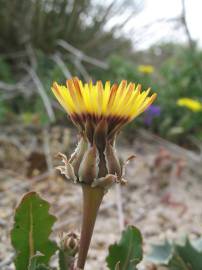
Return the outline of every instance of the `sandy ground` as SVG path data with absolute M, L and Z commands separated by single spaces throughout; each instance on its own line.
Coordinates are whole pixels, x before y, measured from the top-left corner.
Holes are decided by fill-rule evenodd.
M 120 239 L 121 229 L 129 224 L 137 226 L 143 234 L 145 254 L 148 252 L 150 244 L 162 241 L 166 238 L 177 239 L 187 234 L 194 239 L 202 234 L 202 210 L 201 206 L 202 196 L 202 179 L 192 172 L 186 157 L 177 154 L 155 140 L 146 141 L 139 136 L 130 144 L 121 136 L 118 149 L 123 159 L 133 154 L 137 155 L 127 168 L 127 176 L 128 184 L 120 188 L 115 186 L 106 194 L 99 213 L 89 254 L 86 270 L 96 269 L 101 270 L 107 269 L 105 261 L 109 245 Z M 70 153 L 73 145 L 76 141 L 76 137 L 72 130 L 57 127 L 53 127 L 50 132 L 38 130 L 30 130 L 7 128 L 0 138 L 0 192 L 0 269 L 5 270 L 14 269 L 11 258 L 14 252 L 10 243 L 9 234 L 12 227 L 13 215 L 16 206 L 23 194 L 34 189 L 52 204 L 51 212 L 57 216 L 58 220 L 54 227 L 53 234 L 54 239 L 58 238 L 58 233 L 62 231 L 74 231 L 79 232 L 81 216 L 81 191 L 79 186 L 66 182 L 60 175 L 56 174 L 53 168 L 59 162 L 54 159 L 54 155 L 59 151 Z M 145 260 L 140 264 L 138 269 L 154 269 Z

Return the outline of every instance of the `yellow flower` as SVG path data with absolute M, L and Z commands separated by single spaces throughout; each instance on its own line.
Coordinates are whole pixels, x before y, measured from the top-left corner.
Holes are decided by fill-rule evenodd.
M 150 74 L 154 72 L 154 67 L 151 65 L 139 65 L 138 67 L 138 71 L 141 73 Z
M 202 103 L 196 100 L 195 100 L 188 98 L 182 98 L 178 100 L 177 103 L 179 106 L 183 106 L 186 107 L 191 110 L 195 112 L 202 111 Z
M 150 89 L 141 92 L 141 86 L 133 83 L 128 83 L 124 80 L 119 84 L 111 84 L 108 80 L 103 87 L 101 80 L 93 84 L 92 80 L 88 83 L 84 83 L 77 78 L 68 79 L 65 87 L 54 83 L 52 89 L 53 93 L 69 115 L 72 121 L 78 128 L 81 134 L 79 143 L 72 158 L 68 161 L 64 156 L 60 154 L 66 167 L 58 168 L 63 174 L 69 171 L 67 178 L 77 181 L 78 180 L 85 183 L 92 184 L 95 179 L 102 177 L 108 182 L 115 178 L 122 179 L 122 174 L 123 170 L 115 151 L 115 143 L 116 135 L 124 124 L 129 122 L 147 109 L 150 104 L 155 100 L 156 94 L 149 96 Z M 99 166 L 97 162 L 99 159 Z
M 52 90 L 58 100 L 67 112 L 74 123 L 83 130 L 85 129 L 86 123 L 90 121 L 92 125 L 96 126 L 101 120 L 105 119 L 108 125 L 108 133 L 110 133 L 133 119 L 146 110 L 156 97 L 156 93 L 149 97 L 150 88 L 146 91 L 141 92 L 141 85 L 135 86 L 134 82 L 128 84 L 124 79 L 119 85 L 115 83 L 111 85 L 108 80 L 103 87 L 102 81 L 97 81 L 94 85 L 92 81 L 88 83 L 84 83 L 77 78 L 68 79 L 65 86 L 58 85 L 55 81 L 53 85 Z
M 149 96 L 150 89 L 141 92 L 141 86 L 133 83 L 128 83 L 124 80 L 119 84 L 112 84 L 108 81 L 103 85 L 101 81 L 84 83 L 77 78 L 68 79 L 65 87 L 54 82 L 52 90 L 58 100 L 67 112 L 74 123 L 80 130 L 79 142 L 73 154 L 68 158 L 63 154 L 59 152 L 59 156 L 65 165 L 56 167 L 69 180 L 82 185 L 83 195 L 83 218 L 77 264 L 77 269 L 84 269 L 86 259 L 95 221 L 98 209 L 107 190 L 115 183 L 125 184 L 124 174 L 126 164 L 135 156 L 131 156 L 124 162 L 120 161 L 116 151 L 115 144 L 116 135 L 122 126 L 130 121 L 146 110 L 156 97 L 156 94 Z

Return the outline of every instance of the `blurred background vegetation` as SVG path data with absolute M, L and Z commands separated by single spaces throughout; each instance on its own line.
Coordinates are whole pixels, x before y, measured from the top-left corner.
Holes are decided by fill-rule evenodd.
M 96 79 L 116 81 L 124 79 L 141 83 L 143 88 L 151 88 L 158 93 L 158 98 L 154 106 L 136 121 L 132 123 L 126 130 L 131 136 L 137 127 L 142 127 L 149 131 L 175 142 L 185 147 L 192 148 L 197 141 L 202 139 L 202 51 L 192 39 L 186 24 L 186 16 L 182 0 L 182 14 L 177 20 L 178 26 L 183 28 L 188 41 L 184 43 L 176 42 L 161 42 L 143 50 L 137 49 L 133 39 L 123 33 L 128 24 L 132 24 L 132 19 L 144 9 L 143 1 L 133 0 L 106 1 L 86 0 L 0 0 L 0 125 L 15 124 L 35 125 L 39 126 L 57 122 L 64 123 L 68 121 L 50 92 L 50 88 L 53 80 L 62 83 L 71 76 L 77 76 L 84 80 Z

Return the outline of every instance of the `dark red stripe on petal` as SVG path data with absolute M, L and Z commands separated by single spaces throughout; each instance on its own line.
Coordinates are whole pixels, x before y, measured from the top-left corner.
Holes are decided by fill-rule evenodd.
M 111 106 L 113 104 L 117 91 L 118 87 L 118 83 L 117 85 L 116 83 L 112 85 L 110 95 L 108 102 L 108 106 Z
M 125 80 L 124 79 L 121 83 L 120 88 L 121 86 L 120 92 L 120 96 L 123 95 L 124 89 L 125 89 L 127 85 L 127 81 Z
M 74 102 L 76 100 L 76 96 L 75 91 L 74 84 L 72 80 L 73 79 L 70 79 L 66 81 L 67 86 L 69 90 L 71 96 Z
M 74 86 L 77 91 L 82 98 L 82 94 L 79 83 L 79 79 L 76 77 L 74 77 L 73 80 Z
M 130 83 L 128 87 L 128 89 L 127 93 L 125 97 L 125 101 L 127 104 L 127 102 L 130 98 L 135 88 L 135 84 L 134 83 Z
M 103 86 L 102 81 L 97 81 L 97 85 L 98 91 L 102 93 L 103 89 Z

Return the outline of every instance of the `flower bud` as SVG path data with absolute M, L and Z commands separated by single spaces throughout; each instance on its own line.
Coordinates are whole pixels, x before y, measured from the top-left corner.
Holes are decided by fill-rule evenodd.
M 76 254 L 78 253 L 79 247 L 79 240 L 78 235 L 72 232 L 69 233 L 63 236 L 63 234 L 60 235 L 59 252 L 59 263 L 60 269 L 73 269 L 74 267 L 74 263 Z
M 60 243 L 60 249 L 64 252 L 68 253 L 68 255 L 75 256 L 78 251 L 79 245 L 79 239 L 77 234 L 73 232 L 71 232 L 65 235 L 66 236 L 61 236 Z

